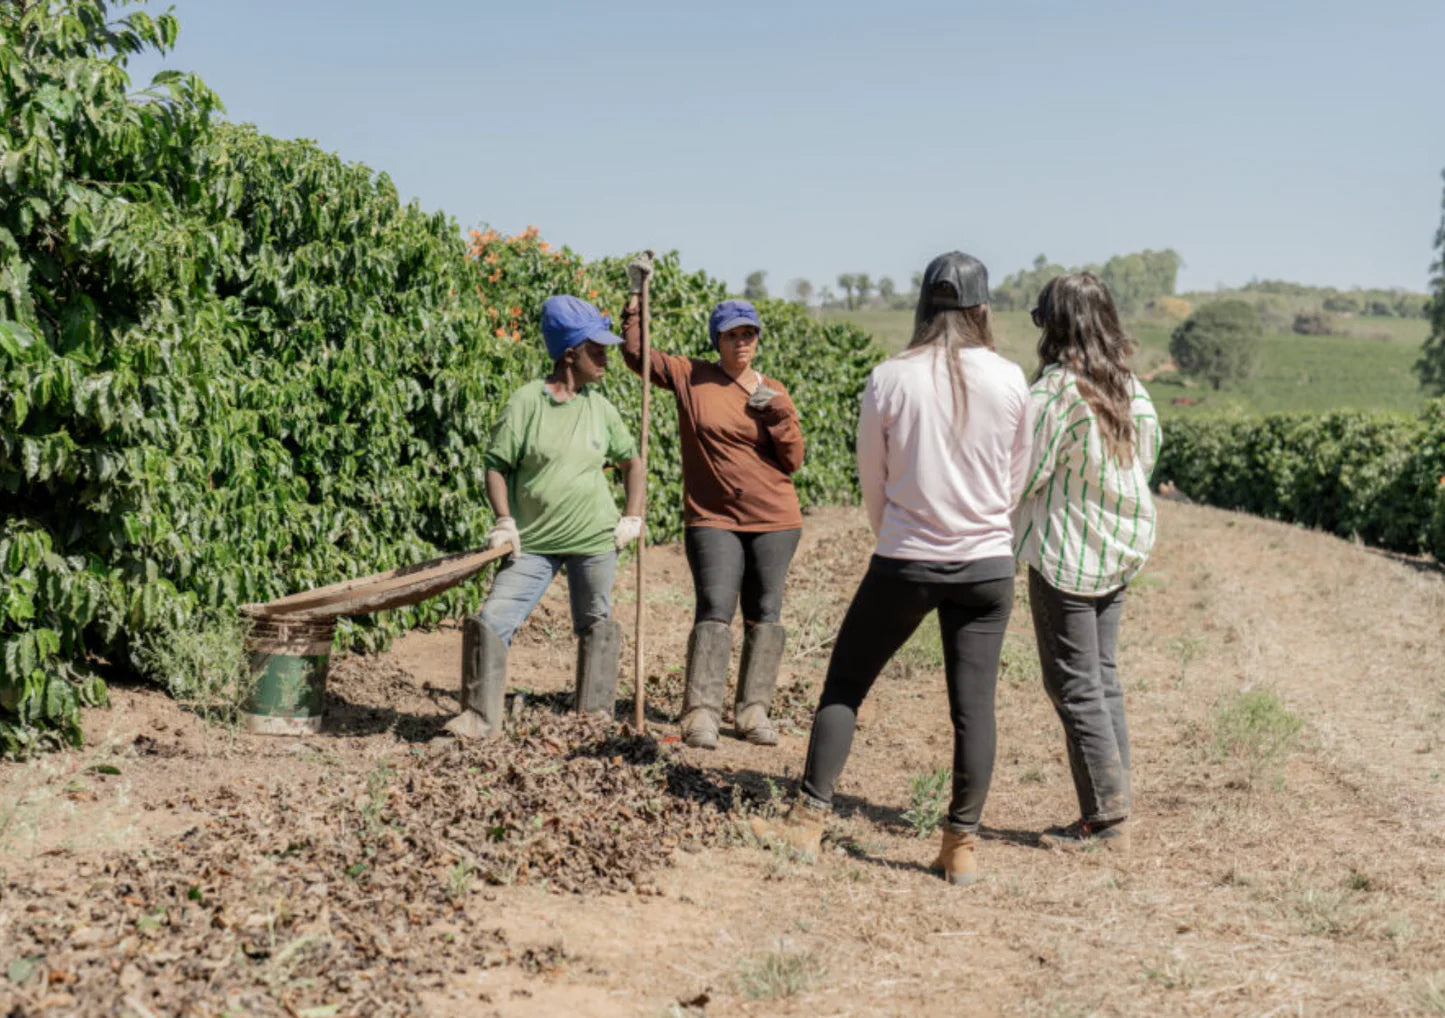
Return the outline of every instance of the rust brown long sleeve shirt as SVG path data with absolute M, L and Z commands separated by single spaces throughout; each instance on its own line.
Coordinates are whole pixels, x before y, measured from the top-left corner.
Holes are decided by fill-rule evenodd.
M 782 383 L 758 372 L 761 383 L 778 393 L 762 412 L 747 407 L 749 392 L 714 361 L 667 354 L 652 348 L 650 355 L 652 383 L 675 393 L 678 410 L 682 464 L 685 525 L 751 532 L 769 532 L 801 527 L 801 511 L 791 476 L 802 464 L 805 446 L 797 411 Z M 623 357 L 629 368 L 640 375 L 642 370 L 640 314 L 631 300 L 622 317 Z

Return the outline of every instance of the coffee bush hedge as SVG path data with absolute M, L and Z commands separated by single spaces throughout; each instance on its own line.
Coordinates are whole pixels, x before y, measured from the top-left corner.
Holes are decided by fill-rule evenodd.
M 483 494 L 482 454 L 495 417 L 510 391 L 547 370 L 535 317 L 548 294 L 572 291 L 618 313 L 625 283 L 620 260 L 587 265 L 568 249 L 554 250 L 531 229 L 515 237 L 476 233 L 468 244 L 450 218 L 401 203 L 389 179 L 303 142 L 278 140 L 217 119 L 218 101 L 198 77 L 168 73 L 134 94 L 124 68 L 129 55 L 174 44 L 176 19 L 137 12 L 113 20 L 104 0 L 69 0 L 0 10 L 0 335 L 0 754 L 15 755 L 80 738 L 79 706 L 104 700 L 104 674 L 135 674 L 178 689 L 189 677 L 167 673 L 158 649 L 179 635 L 224 625 L 239 605 L 480 545 L 492 521 Z M 764 302 L 764 368 L 794 389 L 810 445 L 798 486 L 806 502 L 853 497 L 852 430 L 861 385 L 877 354 L 857 329 L 822 325 L 782 302 Z M 723 285 L 664 256 L 654 286 L 654 341 L 672 351 L 705 350 L 705 318 Z M 653 539 L 675 538 L 681 528 L 676 416 L 662 393 L 655 403 L 649 515 Z M 376 648 L 400 631 L 478 608 L 484 585 L 474 582 L 419 606 L 344 624 L 337 639 L 349 647 Z M 641 386 L 615 357 L 606 388 L 635 425 Z
M 1282 414 L 1253 419 L 1188 419 L 1169 422 L 1155 480 L 1171 482 L 1195 500 L 1313 527 L 1407 554 L 1429 553 L 1445 561 L 1445 401 L 1430 402 L 1417 417 L 1385 413 L 1339 412 L 1320 415 Z

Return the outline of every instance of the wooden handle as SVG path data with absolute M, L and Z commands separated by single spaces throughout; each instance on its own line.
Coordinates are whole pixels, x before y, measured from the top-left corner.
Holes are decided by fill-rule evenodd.
M 643 527 L 637 542 L 636 569 L 636 610 L 634 644 L 634 708 L 633 727 L 637 734 L 645 732 L 645 635 L 644 631 L 645 591 L 644 565 L 646 546 L 648 455 L 650 412 L 650 275 L 644 279 L 639 301 L 641 344 L 641 373 L 642 387 L 640 441 L 640 457 L 642 462 L 643 494 Z M 654 254 L 650 249 L 646 253 L 651 258 Z

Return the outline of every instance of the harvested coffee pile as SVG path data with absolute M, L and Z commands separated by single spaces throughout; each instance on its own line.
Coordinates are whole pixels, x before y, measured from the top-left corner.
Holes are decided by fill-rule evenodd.
M 534 883 L 563 892 L 651 892 L 650 875 L 678 850 L 726 839 L 743 793 L 679 761 L 651 739 L 621 733 L 604 719 L 526 710 L 507 737 L 478 744 L 440 742 L 379 764 L 369 773 L 334 774 L 249 800 L 228 789 L 192 806 L 209 818 L 158 850 L 57 861 L 45 877 L 0 882 L 0 1006 L 12 1018 L 62 1011 L 68 1014 L 416 1014 L 421 990 L 442 988 L 452 974 L 505 965 L 534 970 L 544 946 L 516 947 L 466 914 L 466 899 L 489 884 Z

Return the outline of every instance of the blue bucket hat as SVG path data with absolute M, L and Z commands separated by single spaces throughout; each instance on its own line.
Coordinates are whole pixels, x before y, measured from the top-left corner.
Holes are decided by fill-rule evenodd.
M 761 321 L 753 305 L 746 300 L 730 299 L 718 303 L 711 313 L 708 324 L 708 332 L 712 347 L 717 350 L 720 334 L 734 328 L 747 325 L 755 326 L 761 335 L 763 328 Z
M 623 340 L 611 332 L 611 320 L 593 305 L 572 295 L 557 295 L 547 298 L 543 303 L 541 313 L 541 329 L 548 354 L 555 361 L 561 358 L 566 351 L 588 340 L 604 345 L 618 345 Z

